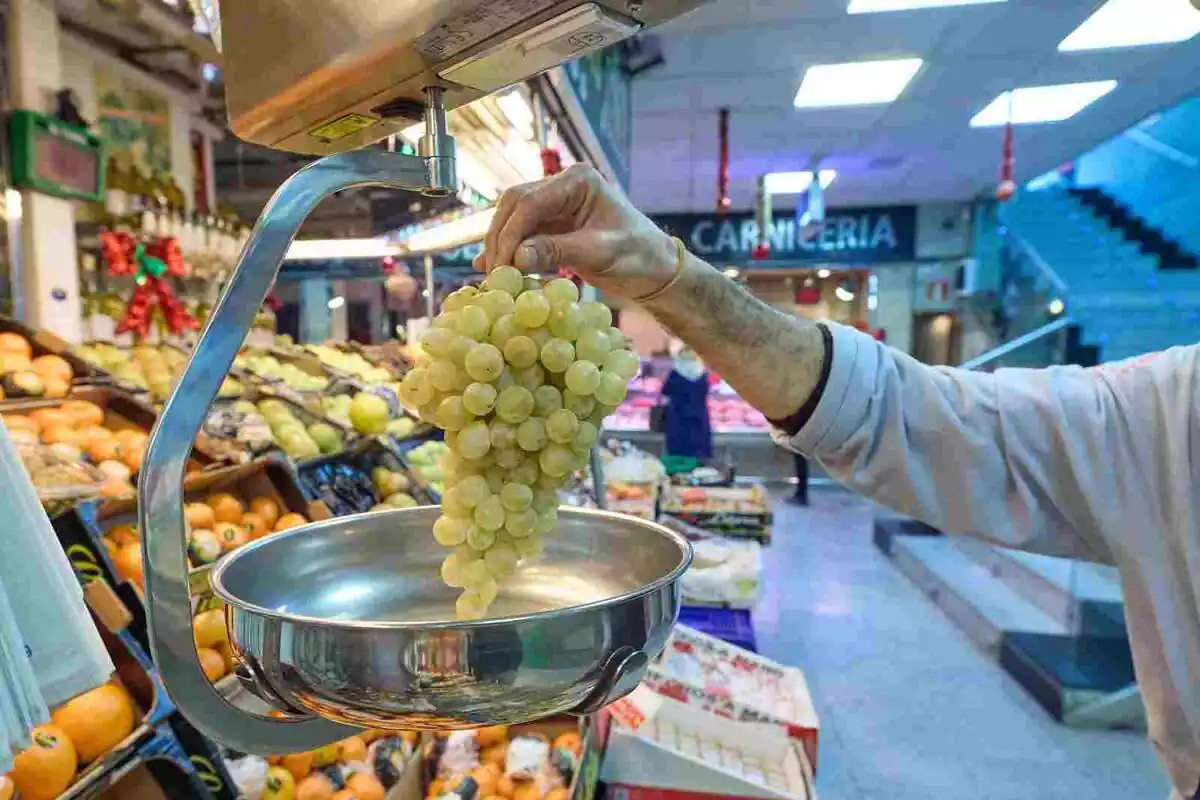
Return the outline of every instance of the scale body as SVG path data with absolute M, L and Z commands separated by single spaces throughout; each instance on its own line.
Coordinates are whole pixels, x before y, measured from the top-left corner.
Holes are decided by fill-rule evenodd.
M 544 0 L 325 0 L 301 4 L 291 0 L 229 2 L 219 26 L 231 127 L 243 139 L 273 148 L 324 156 L 289 178 L 266 205 L 150 439 L 139 478 L 139 511 L 151 645 L 164 685 L 181 712 L 207 736 L 236 750 L 267 755 L 313 749 L 367 727 L 446 729 L 516 721 L 562 712 L 588 713 L 632 691 L 649 661 L 662 649 L 680 610 L 678 580 L 692 559 L 686 540 L 662 526 L 604 512 L 565 511 L 560 552 L 538 561 L 526 585 L 514 588 L 515 611 L 505 618 L 466 622 L 402 618 L 393 593 L 386 618 L 354 619 L 353 592 L 374 591 L 377 599 L 404 585 L 415 599 L 434 591 L 423 577 L 390 580 L 364 560 L 371 547 L 385 554 L 407 547 L 401 539 L 380 539 L 379 524 L 392 522 L 397 531 L 430 527 L 435 509 L 407 509 L 326 521 L 265 538 L 227 556 L 214 573 L 214 589 L 227 603 L 227 621 L 243 690 L 223 697 L 205 678 L 192 636 L 182 484 L 192 444 L 302 222 L 321 200 L 337 191 L 372 186 L 441 196 L 457 191 L 453 139 L 447 134 L 445 111 L 689 10 L 701 0 L 585 3 Z M 275 565 L 320 551 L 329 561 L 333 605 L 264 592 L 263 582 L 290 579 L 270 572 Z M 416 156 L 358 149 L 419 120 L 426 125 Z M 561 588 L 568 604 L 558 609 L 535 601 L 544 586 Z M 319 574 L 297 582 L 302 592 L 318 593 Z M 297 614 L 288 603 L 318 609 Z M 416 560 L 425 545 L 411 545 Z

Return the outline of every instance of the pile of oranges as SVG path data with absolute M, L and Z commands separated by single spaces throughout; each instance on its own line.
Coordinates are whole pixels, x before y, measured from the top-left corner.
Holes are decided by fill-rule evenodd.
M 577 732 L 571 731 L 560 734 L 552 740 L 543 734 L 521 731 L 518 736 L 542 739 L 545 755 L 541 763 L 537 764 L 533 775 L 526 772 L 510 772 L 509 750 L 512 740 L 508 726 L 492 726 L 476 729 L 473 733 L 478 754 L 478 763 L 468 772 L 449 772 L 442 761 L 438 768 L 438 776 L 430 782 L 426 790 L 426 800 L 436 800 L 449 792 L 453 792 L 469 778 L 477 785 L 477 797 L 481 800 L 568 800 L 570 795 L 566 782 L 570 777 L 560 773 L 554 765 L 560 756 L 571 764 L 577 765 L 582 754 L 581 738 Z M 439 738 L 444 738 L 446 734 L 438 734 Z
M 0 336 L 0 375 L 12 377 L 10 386 L 21 387 L 23 396 L 59 398 L 68 395 L 74 375 L 73 370 L 69 363 L 60 356 L 51 354 L 33 357 L 30 342 L 18 333 L 2 332 Z M 4 392 L 0 392 L 1 400 Z
M 370 768 L 369 746 L 374 740 L 394 735 L 383 731 L 367 730 L 359 734 L 312 751 L 269 757 L 270 768 L 268 772 L 267 789 L 261 800 L 384 800 L 386 793 L 385 785 Z M 410 745 L 416 746 L 416 735 L 409 733 Z
M 133 477 L 141 467 L 149 437 L 146 432 L 136 428 L 114 428 L 106 425 L 105 411 L 93 402 L 69 398 L 56 407 L 39 408 L 24 414 L 4 414 L 3 420 L 12 440 L 19 444 L 41 444 L 49 447 L 62 459 L 69 462 L 89 462 L 103 472 L 106 480 L 101 493 L 105 496 L 119 496 L 133 492 Z
M 17 756 L 7 779 L 19 793 L 20 800 L 54 800 L 70 786 L 80 769 L 104 755 L 123 740 L 134 730 L 138 713 L 132 699 L 119 683 L 113 682 L 78 696 L 53 712 L 50 724 L 37 727 L 32 733 L 30 747 Z M 0 778 L 0 793 L 4 790 L 5 778 Z

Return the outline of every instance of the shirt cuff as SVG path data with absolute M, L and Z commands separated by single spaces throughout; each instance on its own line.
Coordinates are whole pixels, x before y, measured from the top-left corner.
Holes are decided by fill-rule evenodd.
M 772 428 L 771 435 L 778 443 L 803 454 L 820 458 L 822 453 L 838 449 L 855 433 L 864 418 L 873 394 L 873 390 L 882 357 L 882 346 L 875 339 L 852 328 L 834 323 L 826 323 L 832 336 L 832 360 L 828 380 L 813 415 L 793 437 L 778 428 Z

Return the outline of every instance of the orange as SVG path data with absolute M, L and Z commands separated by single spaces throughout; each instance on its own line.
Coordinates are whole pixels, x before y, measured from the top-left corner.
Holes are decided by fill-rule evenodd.
M 310 751 L 303 752 L 284 755 L 281 760 L 281 766 L 289 771 L 296 781 L 300 781 L 312 772 L 313 758 L 313 753 Z
M 40 429 L 38 422 L 32 418 L 22 415 L 11 414 L 7 415 L 3 415 L 3 422 L 8 431 L 23 430 L 38 433 Z
M 232 523 L 219 522 L 213 527 L 213 532 L 220 542 L 223 551 L 228 552 L 236 549 L 249 542 L 250 538 L 246 530 L 240 526 Z
M 140 541 L 140 536 L 136 525 L 130 523 L 126 523 L 116 526 L 107 532 L 107 536 L 119 545 L 123 546 L 130 543 L 135 543 Z
M 480 728 L 475 731 L 475 738 L 480 747 L 484 748 L 507 741 L 508 737 L 508 730 L 507 726 L 500 725 Z
M 98 441 L 115 440 L 112 432 L 102 426 L 92 425 L 76 426 L 79 445 L 85 448 Z
M 210 507 L 203 503 L 188 503 L 185 507 L 185 516 L 189 525 L 194 529 L 206 529 L 211 530 L 215 525 L 217 521 L 215 515 Z
M 243 515 L 240 526 L 244 529 L 250 540 L 254 540 L 260 538 L 271 531 L 261 516 L 254 512 L 247 512 Z
M 50 725 L 36 727 L 32 732 L 31 746 L 18 755 L 14 761 L 11 777 L 23 800 L 52 800 L 70 786 L 76 771 L 77 758 L 75 748 L 67 735 L 57 727 Z
M 210 496 L 206 501 L 214 513 L 217 522 L 239 523 L 244 513 L 244 508 L 240 500 L 228 493 L 219 493 Z
M 358 736 L 352 736 L 339 742 L 339 754 L 340 760 L 344 763 L 356 761 L 366 761 L 367 757 L 367 747 L 363 739 Z
M 332 800 L 362 800 L 352 791 L 348 789 L 344 789 L 333 794 Z
M 469 775 L 478 783 L 480 795 L 488 795 L 495 794 L 497 785 L 500 778 L 503 777 L 503 772 L 499 768 L 492 764 L 485 764 L 473 770 Z
M 260 496 L 252 499 L 250 505 L 250 510 L 254 513 L 258 514 L 264 521 L 268 527 L 273 528 L 278 520 L 281 512 L 279 505 L 275 500 L 268 497 Z
M 32 349 L 30 344 L 24 337 L 19 334 L 11 332 L 4 332 L 0 334 L 0 354 L 17 354 L 22 355 L 28 358 L 32 358 Z
M 574 754 L 577 758 L 581 752 L 581 741 L 578 733 L 571 731 L 562 734 L 553 740 L 553 750 L 562 749 Z
M 275 532 L 281 532 L 299 526 L 307 524 L 307 519 L 298 513 L 290 512 L 281 516 L 274 527 Z
M 333 785 L 329 778 L 321 773 L 315 773 L 306 777 L 297 784 L 296 791 L 296 800 L 332 800 L 335 790 Z
M 123 480 L 117 479 L 111 479 L 102 485 L 99 493 L 101 497 L 112 498 L 122 497 L 133 492 L 134 487 Z
M 544 800 L 568 800 L 570 795 L 567 789 L 560 787 L 552 790 L 546 794 Z
M 213 609 L 196 615 L 192 622 L 194 637 L 198 647 L 212 648 L 223 642 L 229 641 L 223 612 L 219 609 Z
M 75 445 L 80 445 L 80 436 L 78 431 L 69 424 L 56 423 L 43 428 L 41 435 L 43 442 L 47 444 L 65 443 Z
M 96 463 L 112 460 L 121 461 L 123 453 L 121 444 L 118 440 L 112 437 L 92 440 L 86 447 L 89 458 Z
M 337 762 L 340 752 L 337 743 L 332 743 L 313 750 L 314 762 L 313 766 L 317 768 L 322 768 L 328 766 Z
M 0 775 L 0 800 L 13 800 L 15 790 L 15 786 L 12 781 L 11 778 L 6 775 Z
M 75 419 L 70 413 L 66 412 L 59 408 L 39 408 L 32 411 L 28 414 L 29 419 L 33 421 L 38 425 L 41 430 L 53 425 L 65 425 L 69 427 L 74 427 L 76 423 Z
M 373 774 L 366 772 L 357 772 L 347 780 L 345 791 L 350 792 L 358 800 L 384 800 L 386 791 L 383 785 Z
M 480 753 L 480 760 L 483 765 L 494 764 L 502 768 L 506 764 L 508 745 L 502 743 L 483 748 Z
M 227 641 L 218 643 L 215 648 L 217 652 L 221 655 L 225 663 L 227 672 L 233 672 L 237 665 L 237 661 L 233 653 L 231 645 Z
M 197 650 L 203 671 L 210 682 L 214 683 L 221 679 L 226 673 L 226 662 L 219 652 L 211 648 L 206 647 L 202 647 Z
M 145 444 L 148 440 L 148 435 L 144 432 L 135 428 L 127 428 L 115 431 L 114 436 L 121 442 L 123 446 L 127 447 L 139 444 Z
M 541 800 L 541 793 L 535 782 L 529 781 L 517 785 L 512 795 L 512 800 Z
M 262 800 L 296 800 L 296 785 L 295 780 L 290 772 L 282 767 L 274 766 L 268 769 L 266 790 L 261 796 Z
M 79 400 L 65 400 L 60 407 L 62 411 L 71 415 L 76 421 L 76 425 L 102 425 L 104 420 L 104 411 L 97 405 L 89 401 Z
M 60 356 L 51 354 L 34 357 L 31 362 L 31 368 L 45 380 L 57 379 L 68 385 L 74 377 L 72 368 L 68 362 Z
M 146 441 L 140 441 L 127 444 L 122 453 L 122 460 L 132 471 L 136 472 L 140 469 L 144 456 L 146 448 Z
M 69 393 L 71 385 L 70 382 L 54 376 L 46 376 L 42 378 L 43 382 L 43 396 L 49 398 L 63 398 Z
M 516 790 L 516 783 L 511 776 L 505 774 L 497 781 L 496 788 L 496 793 L 505 798 L 511 798 Z
M 144 589 L 144 571 L 140 544 L 135 542 L 124 545 L 119 548 L 116 560 L 115 567 L 122 579 L 131 582 Z
M 136 722 L 136 712 L 132 700 L 124 689 L 116 684 L 110 683 L 75 697 L 51 714 L 52 723 L 63 731 L 74 745 L 80 764 L 86 764 L 105 754 L 132 732 Z

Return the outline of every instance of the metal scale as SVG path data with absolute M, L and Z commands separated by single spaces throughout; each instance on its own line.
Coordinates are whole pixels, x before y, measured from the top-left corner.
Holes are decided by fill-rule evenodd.
M 632 691 L 650 660 L 662 650 L 679 611 L 678 579 L 692 559 L 688 542 L 662 526 L 604 512 L 564 509 L 543 557 L 504 580 L 491 617 L 471 624 L 454 621 L 454 591 L 442 586 L 436 569 L 443 553 L 429 534 L 437 507 L 378 512 L 316 523 L 257 541 L 224 558 L 212 574 L 213 591 L 224 600 L 241 689 L 224 697 L 204 677 L 192 638 L 182 485 L 190 447 L 302 221 L 324 197 L 347 188 L 380 186 L 432 196 L 456 191 L 454 142 L 446 130 L 445 111 L 689 10 L 702 0 L 658 0 L 588 3 L 547 0 L 324 0 L 305 4 L 284 0 L 229 3 L 218 21 L 215 0 L 194 0 L 209 19 L 222 52 L 231 126 L 240 138 L 270 147 L 327 156 L 296 173 L 279 188 L 260 216 L 243 253 L 150 440 L 138 489 L 152 651 L 165 685 L 178 707 L 205 735 L 243 752 L 266 754 L 311 749 L 366 727 L 444 729 L 519 722 L 565 712 L 588 713 Z M 417 157 L 359 148 L 421 119 L 426 126 Z

